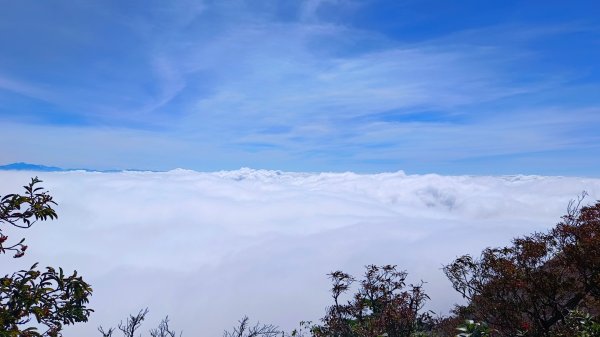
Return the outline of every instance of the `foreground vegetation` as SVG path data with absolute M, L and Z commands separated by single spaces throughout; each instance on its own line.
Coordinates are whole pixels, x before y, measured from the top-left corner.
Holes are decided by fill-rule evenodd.
M 407 273 L 392 265 L 381 266 L 369 265 L 360 281 L 342 271 L 330 272 L 332 302 L 319 322 L 301 322 L 298 328 L 290 332 L 281 331 L 275 325 L 253 324 L 244 316 L 233 329 L 224 332 L 224 337 L 270 337 L 279 336 L 344 337 L 369 337 L 470 336 L 585 337 L 600 336 L 600 203 L 582 207 L 583 196 L 570 204 L 566 214 L 556 226 L 546 232 L 515 238 L 509 246 L 485 249 L 479 257 L 461 256 L 442 269 L 455 289 L 467 300 L 467 305 L 455 307 L 449 317 L 440 317 L 422 309 L 429 298 L 421 284 L 406 284 Z M 0 277 L 0 337 L 33 336 L 61 336 L 63 326 L 87 321 L 93 310 L 86 307 L 93 290 L 76 272 L 68 276 L 59 268 L 48 267 L 40 270 L 35 263 L 31 268 Z M 38 185 L 40 181 L 35 177 L 25 188 L 25 194 L 10 194 L 0 198 L 0 224 L 29 229 L 36 221 L 51 220 L 57 218 L 52 197 Z M 102 337 L 111 337 L 117 330 L 125 337 L 137 336 L 149 309 L 143 309 L 118 324 L 116 328 L 97 327 Z M 14 258 L 22 257 L 27 249 L 23 239 L 16 242 L 9 240 L 0 227 L 0 254 L 12 253 Z M 169 326 L 169 318 L 165 317 L 148 335 L 155 337 L 183 336 Z

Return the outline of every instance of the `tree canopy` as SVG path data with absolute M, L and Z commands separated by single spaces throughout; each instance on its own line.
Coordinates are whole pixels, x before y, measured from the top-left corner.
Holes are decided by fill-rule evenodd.
M 329 274 L 333 284 L 331 290 L 334 304 L 327 309 L 326 315 L 322 319 L 323 325 L 317 325 L 312 328 L 313 335 L 319 337 L 331 336 L 358 337 L 376 337 L 385 334 L 390 337 L 408 337 L 421 328 L 431 319 L 428 313 L 420 312 L 428 298 L 421 285 L 407 285 L 406 281 L 407 273 L 398 269 L 393 265 L 378 266 L 374 265 L 367 265 L 363 280 L 359 280 L 359 287 L 351 299 L 345 302 L 342 299 L 342 295 L 351 289 L 352 284 L 357 280 L 353 277 L 341 271 L 336 271 Z
M 37 263 L 29 268 L 0 278 L 0 337 L 33 336 L 60 336 L 64 325 L 87 321 L 92 309 L 87 308 L 87 304 L 92 293 L 92 288 L 75 272 L 70 275 L 65 275 L 64 271 L 60 268 L 47 267 L 39 271 Z M 53 199 L 43 188 L 37 185 L 42 182 L 34 177 L 29 184 L 24 186 L 25 194 L 8 194 L 0 199 L 0 253 L 14 252 L 14 258 L 22 257 L 28 248 L 22 239 L 15 243 L 7 243 L 9 238 L 2 233 L 2 226 L 10 225 L 19 228 L 30 228 L 35 222 L 56 219 L 57 215 L 52 206 L 56 204 Z M 45 331 L 38 330 L 40 326 L 45 327 Z
M 525 333 L 529 336 L 550 336 L 564 325 L 571 311 L 581 309 L 598 316 L 600 312 L 600 202 L 591 206 L 579 207 L 579 203 L 571 203 L 567 213 L 555 227 L 544 233 L 537 233 L 513 239 L 511 246 L 485 249 L 478 259 L 465 254 L 445 267 L 444 271 L 455 289 L 469 301 L 468 306 L 462 311 L 469 313 L 477 320 L 486 322 L 503 336 L 514 336 Z

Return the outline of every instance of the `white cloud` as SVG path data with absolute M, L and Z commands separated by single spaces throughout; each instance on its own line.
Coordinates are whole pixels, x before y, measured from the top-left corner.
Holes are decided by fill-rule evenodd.
M 299 16 L 302 21 L 318 21 L 319 17 L 318 13 L 321 7 L 325 5 L 329 5 L 334 7 L 338 11 L 348 7 L 354 8 L 359 7 L 359 3 L 354 1 L 346 0 L 304 0 L 300 7 L 300 11 Z
M 184 330 L 184 336 L 217 335 L 244 314 L 291 329 L 299 320 L 320 318 L 329 302 L 327 273 L 338 268 L 359 275 L 364 264 L 396 264 L 408 270 L 412 280 L 423 279 L 432 298 L 431 308 L 442 313 L 458 300 L 439 268 L 459 254 L 476 253 L 486 246 L 505 244 L 514 236 L 550 228 L 564 212 L 568 201 L 585 189 L 590 193 L 589 202 L 600 197 L 600 179 L 529 176 L 486 177 L 423 175 L 406 175 L 402 172 L 367 175 L 348 173 L 292 173 L 243 169 L 210 173 L 181 170 L 160 173 L 142 172 L 103 173 L 77 172 L 55 173 L 0 172 L 1 193 L 15 192 L 34 174 L 38 174 L 59 203 L 59 221 L 40 223 L 30 230 L 16 233 L 27 237 L 30 250 L 22 260 L 3 259 L 3 272 L 26 267 L 35 261 L 77 270 L 93 285 L 95 291 L 91 305 L 96 310 L 89 323 L 68 329 L 67 334 L 93 336 L 97 325 L 115 324 L 127 314 L 147 305 L 152 312 L 144 328 L 149 329 L 163 315 L 169 314 L 175 326 Z
M 20 81 L 9 78 L 1 73 L 0 75 L 0 91 L 5 90 L 29 97 L 46 101 L 50 101 L 53 93 L 49 91 L 44 88 L 40 88 L 25 82 Z
M 572 81 L 581 75 L 557 71 L 545 72 L 533 66 L 541 56 L 533 41 L 583 29 L 575 26 L 547 27 L 506 25 L 478 28 L 411 42 L 351 24 L 350 14 L 365 3 L 345 0 L 308 0 L 287 6 L 279 3 L 235 0 L 214 2 L 184 1 L 148 4 L 131 16 L 130 9 L 107 5 L 80 5 L 99 27 L 114 27 L 107 34 L 70 27 L 67 19 L 52 30 L 78 33 L 68 39 L 55 31 L 56 39 L 77 46 L 85 41 L 111 41 L 120 58 L 108 53 L 102 62 L 67 63 L 69 72 L 51 66 L 31 73 L 45 74 L 46 69 L 74 77 L 48 87 L 46 82 L 17 73 L 0 75 L 0 89 L 42 100 L 48 105 L 7 110 L 3 119 L 12 121 L 0 136 L 0 141 L 15 143 L 0 156 L 5 162 L 20 161 L 42 162 L 65 167 L 170 169 L 177 166 L 205 169 L 247 166 L 307 170 L 346 169 L 372 171 L 403 169 L 422 172 L 441 165 L 458 168 L 447 172 L 466 172 L 461 161 L 488 156 L 519 156 L 547 152 L 547 160 L 564 160 L 558 152 L 576 152 L 580 143 L 597 144 L 593 125 L 598 125 L 597 108 L 589 100 L 597 90 L 592 86 L 583 88 Z M 493 172 L 514 172 L 557 173 L 541 164 Z M 576 163 L 581 169 L 569 174 L 586 174 L 591 154 L 579 154 Z M 16 143 L 13 139 L 24 134 L 37 134 Z M 68 57 L 71 49 L 50 48 Z M 23 70 L 46 63 L 31 61 Z M 333 12 L 342 16 L 336 20 L 329 17 Z
M 447 109 L 466 104 L 473 104 L 536 90 L 535 86 L 526 89 L 514 84 L 508 85 L 498 69 L 490 64 L 502 62 L 498 51 L 492 53 L 486 48 L 473 47 L 466 50 L 449 46 L 418 45 L 400 45 L 387 40 L 388 48 L 349 54 L 344 50 L 351 46 L 377 44 L 377 36 L 344 27 L 326 25 L 264 24 L 241 27 L 228 34 L 213 38 L 209 43 L 198 43 L 198 49 L 177 57 L 176 64 L 188 64 L 194 71 L 219 69 L 219 82 L 214 85 L 214 95 L 198 99 L 198 104 L 187 111 L 190 116 L 183 121 L 188 124 L 193 121 L 206 120 L 207 116 L 238 116 L 234 121 L 226 118 L 215 119 L 229 126 L 240 118 L 251 125 L 270 121 L 310 123 L 316 120 L 332 120 L 394 110 L 419 107 L 425 109 Z

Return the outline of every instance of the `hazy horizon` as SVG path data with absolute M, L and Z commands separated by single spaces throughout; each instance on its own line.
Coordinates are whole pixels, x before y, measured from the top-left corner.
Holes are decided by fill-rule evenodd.
M 51 166 L 38 163 L 17 162 L 15 163 L 5 163 L 0 165 L 0 171 L 30 172 L 33 177 L 39 172 L 71 172 L 78 171 L 87 172 L 110 173 L 144 172 L 159 173 L 165 173 L 181 171 L 188 171 L 196 173 L 208 173 L 247 172 L 264 172 L 278 174 L 284 173 L 299 174 L 341 174 L 345 173 L 363 175 L 374 175 L 397 174 L 410 175 L 414 176 L 437 175 L 456 177 L 464 176 L 469 177 L 553 177 L 578 178 L 598 178 L 598 175 L 551 175 L 533 174 L 515 173 L 493 174 L 474 174 L 470 173 L 442 174 L 434 172 L 407 172 L 401 169 L 393 171 L 366 172 L 345 170 L 315 171 L 281 170 L 277 169 L 254 167 L 242 167 L 231 169 L 219 169 L 203 171 L 184 167 L 175 167 L 163 170 L 155 170 L 140 168 L 127 168 L 123 169 L 109 168 L 104 169 L 76 168 L 71 168 Z

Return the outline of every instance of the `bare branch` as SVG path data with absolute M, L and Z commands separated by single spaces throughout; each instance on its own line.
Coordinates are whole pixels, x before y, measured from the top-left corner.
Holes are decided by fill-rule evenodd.
M 239 322 L 238 326 L 234 327 L 232 331 L 224 331 L 223 337 L 274 337 L 282 333 L 277 326 L 269 324 L 261 324 L 258 322 L 253 326 L 249 326 L 249 318 L 245 315 Z
M 122 321 L 118 324 L 118 329 L 122 331 L 125 337 L 135 337 L 135 333 L 137 329 L 141 326 L 142 322 L 145 318 L 145 317 L 148 312 L 148 308 L 147 308 L 139 311 L 139 312 L 136 316 L 130 315 L 124 324 Z
M 177 336 L 175 331 L 174 330 L 170 330 L 169 325 L 169 319 L 167 315 L 160 323 L 157 329 L 151 329 L 150 332 L 151 337 L 175 337 Z M 180 332 L 180 337 L 182 334 L 182 332 Z
M 111 337 L 115 329 L 111 327 L 106 332 L 102 326 L 100 326 L 99 325 L 98 330 L 102 335 L 104 337 Z

